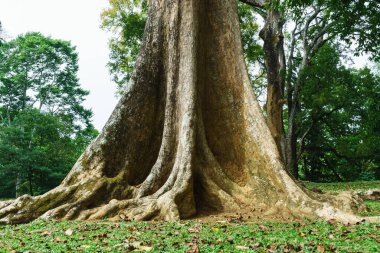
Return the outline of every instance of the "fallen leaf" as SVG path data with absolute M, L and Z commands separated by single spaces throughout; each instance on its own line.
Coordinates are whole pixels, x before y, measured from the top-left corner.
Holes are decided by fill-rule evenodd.
M 154 248 L 151 247 L 142 245 L 142 242 L 136 241 L 138 242 L 134 242 L 130 244 L 129 245 L 136 249 L 140 250 L 141 251 L 150 251 Z
M 225 242 L 224 241 L 224 240 L 220 238 L 215 241 L 216 244 L 221 243 Z
M 242 246 L 238 245 L 237 247 L 236 245 L 236 249 L 241 250 L 247 250 L 250 248 L 246 246 Z
M 56 242 L 63 242 L 63 240 L 59 237 L 55 237 L 54 240 Z
M 188 249 L 188 253 L 199 253 L 199 248 L 197 244 L 194 244 L 193 246 Z
M 269 228 L 268 227 L 264 225 L 259 225 L 259 227 L 261 230 L 265 230 Z
M 274 245 L 268 245 L 266 251 L 272 253 L 276 252 L 277 247 Z
M 256 250 L 257 249 L 260 247 L 264 246 L 263 245 L 262 243 L 255 243 L 255 244 L 251 246 L 251 248 Z
M 323 245 L 318 245 L 317 248 L 317 252 L 319 252 L 324 253 L 325 251 L 325 249 Z
M 137 249 L 148 252 L 152 250 L 154 248 L 147 246 L 141 246 L 143 245 L 139 246 L 138 245 Z
M 73 230 L 71 229 L 69 229 L 65 231 L 65 233 L 67 236 L 71 236 L 73 234 Z
M 89 245 L 83 245 L 79 247 L 82 249 L 88 249 L 92 247 Z
M 40 234 L 43 236 L 47 236 L 51 234 L 51 232 L 49 231 L 45 231 Z
M 188 232 L 193 233 L 199 233 L 200 232 L 199 228 L 190 228 L 189 227 Z

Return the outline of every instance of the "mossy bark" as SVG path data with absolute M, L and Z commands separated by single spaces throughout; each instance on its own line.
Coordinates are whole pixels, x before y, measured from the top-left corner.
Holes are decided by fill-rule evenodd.
M 350 194 L 337 197 L 317 195 L 296 184 L 284 169 L 275 143 L 269 131 L 251 87 L 243 57 L 236 2 L 232 0 L 151 0 L 148 20 L 140 53 L 132 80 L 101 133 L 85 151 L 61 185 L 42 196 L 32 197 L 25 196 L 12 201 L 0 202 L 0 220 L 4 223 L 16 223 L 27 222 L 36 218 L 67 219 L 86 220 L 90 219 L 126 217 L 139 220 L 156 219 L 173 220 L 190 217 L 205 210 L 223 212 L 258 207 L 265 209 L 267 215 L 278 213 L 285 215 L 331 218 L 347 221 L 358 221 L 353 212 L 359 203 Z

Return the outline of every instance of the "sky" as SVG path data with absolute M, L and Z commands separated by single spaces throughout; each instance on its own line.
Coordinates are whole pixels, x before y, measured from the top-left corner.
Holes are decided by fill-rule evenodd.
M 116 90 L 116 85 L 112 83 L 108 70 L 106 66 L 109 58 L 108 43 L 109 34 L 100 29 L 100 14 L 107 5 L 108 0 L 0 0 L 0 18 L 3 27 L 9 37 L 13 38 L 20 34 L 32 31 L 40 32 L 53 38 L 67 40 L 71 41 L 72 45 L 76 46 L 79 57 L 79 73 L 80 83 L 83 88 L 90 90 L 90 94 L 84 104 L 87 108 L 91 108 L 94 114 L 93 121 L 95 127 L 99 130 L 103 127 L 111 113 L 117 102 L 115 94 Z

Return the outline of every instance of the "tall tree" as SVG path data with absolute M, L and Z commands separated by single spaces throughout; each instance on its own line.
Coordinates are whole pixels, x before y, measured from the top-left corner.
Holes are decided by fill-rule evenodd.
M 0 46 L 4 41 L 4 32 L 3 27 L 1 21 L 0 22 Z
M 109 2 L 110 6 L 101 13 L 102 24 L 101 27 L 105 30 L 110 32 L 115 35 L 109 40 L 110 56 L 110 60 L 108 64 L 112 79 L 118 85 L 118 93 L 122 94 L 125 87 L 131 77 L 133 69 L 140 46 L 145 25 L 147 18 L 147 0 L 110 0 Z
M 0 216 L 3 223 L 17 223 L 29 221 L 38 217 L 87 220 L 105 217 L 116 218 L 120 215 L 140 220 L 156 218 L 171 220 L 189 217 L 203 211 L 234 211 L 244 209 L 252 213 L 255 206 L 265 209 L 267 215 L 288 216 L 292 214 L 313 217 L 334 218 L 345 221 L 358 221 L 352 210 L 358 207 L 358 202 L 348 194 L 337 196 L 318 195 L 308 191 L 294 181 L 285 171 L 275 144 L 253 93 L 243 57 L 236 2 L 232 0 L 193 0 L 189 1 L 153 0 L 149 2 L 149 14 L 140 53 L 127 92 L 123 95 L 102 132 L 81 156 L 69 174 L 59 187 L 39 197 L 25 196 L 13 201 L 0 202 Z
M 337 39 L 346 42 L 346 45 L 357 44 L 357 52 L 367 52 L 372 53 L 374 58 L 378 57 L 380 42 L 378 34 L 378 26 L 380 3 L 375 0 L 351 1 L 320 1 L 310 0 L 306 1 L 290 0 L 286 1 L 274 0 L 243 0 L 252 7 L 264 18 L 264 25 L 259 35 L 264 40 L 264 54 L 267 76 L 267 99 L 266 103 L 267 123 L 288 170 L 297 178 L 298 176 L 297 142 L 301 137 L 297 124 L 296 118 L 299 113 L 300 93 L 304 84 L 303 72 L 311 63 L 313 58 L 321 47 L 327 42 Z M 286 43 L 283 29 L 287 24 L 293 27 L 290 33 L 290 40 Z M 286 107 L 286 126 L 284 126 L 284 103 Z
M 373 103 L 379 99 L 380 79 L 367 68 L 358 70 L 350 69 L 341 64 L 338 47 L 326 44 L 321 49 L 313 60 L 313 64 L 305 70 L 305 83 L 303 87 L 299 114 L 296 120 L 302 136 L 297 156 L 302 159 L 301 170 L 307 180 L 319 181 L 338 180 L 342 181 L 353 180 L 374 180 L 376 176 L 376 171 L 380 169 L 378 149 L 375 143 L 379 143 L 380 108 Z
M 0 197 L 9 197 L 9 187 L 11 183 L 15 185 L 15 189 L 11 191 L 16 197 L 25 192 L 21 187 L 25 182 L 29 182 L 28 189 L 32 196 L 34 192 L 41 193 L 57 185 L 59 181 L 63 179 L 70 167 L 69 163 L 73 162 L 89 141 L 87 137 L 94 135 L 94 129 L 91 123 L 92 112 L 83 107 L 82 103 L 88 92 L 82 89 L 79 84 L 77 75 L 78 67 L 78 57 L 74 47 L 68 42 L 45 37 L 39 33 L 27 33 L 0 45 L 0 99 L 0 147 L 2 151 L 0 157 L 0 178 L 7 184 L 1 187 Z M 41 170 L 50 171 L 50 176 L 44 176 L 51 179 L 47 185 L 38 184 L 34 186 L 35 178 L 42 176 Z M 51 161 L 61 159 L 61 163 L 57 165 Z M 61 153 L 52 151 L 53 146 L 59 149 Z M 41 126 L 45 126 L 46 136 L 43 132 Z M 80 148 L 75 142 L 82 143 Z M 10 162 L 9 157 L 13 157 Z
M 30 109 L 19 113 L 12 122 L 10 126 L 4 125 L 0 127 L 0 198 L 9 198 L 26 193 L 32 195 L 44 193 L 57 186 L 68 173 L 72 165 L 84 149 L 89 142 L 89 140 L 80 141 L 85 135 L 91 138 L 94 137 L 91 131 L 81 131 L 81 135 L 73 136 L 73 132 L 71 124 L 51 113 L 42 113 L 35 109 Z M 14 186 L 19 179 L 19 189 L 15 190 Z
M 80 87 L 77 75 L 78 67 L 78 56 L 75 51 L 75 47 L 71 46 L 69 42 L 45 37 L 39 33 L 29 33 L 19 36 L 0 47 L 0 54 L 2 58 L 0 65 L 0 97 L 1 119 L 9 124 L 18 112 L 31 108 L 37 108 L 38 110 L 62 115 L 73 122 L 80 128 L 80 124 L 88 124 L 92 114 L 90 110 L 85 109 L 81 104 L 88 92 Z

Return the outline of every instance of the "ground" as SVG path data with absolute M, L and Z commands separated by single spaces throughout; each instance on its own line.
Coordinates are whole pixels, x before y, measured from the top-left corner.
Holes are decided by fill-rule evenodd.
M 307 188 L 311 189 L 315 187 L 319 188 L 323 191 L 330 192 L 353 191 L 375 189 L 379 189 L 380 187 L 380 181 L 357 181 L 355 182 L 342 182 L 324 183 L 320 183 L 306 182 L 305 185 Z
M 320 220 L 315 221 L 303 220 L 288 222 L 251 222 L 239 215 L 226 215 L 212 222 L 199 219 L 187 220 L 180 222 L 132 222 L 128 221 L 118 222 L 110 222 L 106 220 L 94 222 L 67 222 L 37 221 L 23 225 L 0 227 L 0 252 L 68 252 L 72 251 L 89 252 L 130 252 L 134 251 L 169 252 L 380 252 L 380 224 L 368 223 L 364 221 L 358 224 L 344 225 L 331 220 L 327 222 Z M 343 183 L 325 184 L 305 183 L 308 188 L 318 188 L 323 191 L 364 190 L 374 188 L 379 188 L 380 181 L 365 183 Z M 380 202 L 372 201 L 365 201 L 370 211 L 361 215 L 380 215 Z

